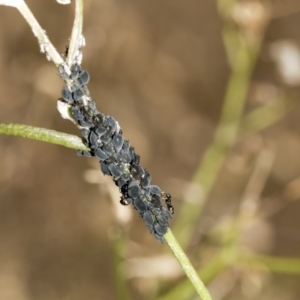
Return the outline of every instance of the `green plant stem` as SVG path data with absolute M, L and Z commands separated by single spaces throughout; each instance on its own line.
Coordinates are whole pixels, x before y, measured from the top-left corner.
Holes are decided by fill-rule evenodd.
M 200 278 L 202 279 L 204 283 L 208 283 L 224 270 L 229 264 L 229 263 L 224 260 L 224 255 L 223 250 L 217 254 L 210 260 L 208 264 L 201 268 L 198 272 Z M 179 283 L 175 286 L 166 294 L 158 298 L 158 300 L 166 300 L 181 299 L 179 300 L 191 299 L 195 294 L 195 292 L 191 285 L 189 280 L 184 280 Z
M 272 125 L 282 118 L 291 111 L 299 104 L 298 100 L 291 96 L 284 93 L 281 95 L 271 103 L 260 107 L 247 114 L 243 119 L 241 123 L 240 137 L 244 138 L 247 136 L 262 130 Z
M 238 264 L 256 268 L 268 269 L 270 271 L 276 273 L 282 273 L 300 275 L 300 258 L 287 258 L 272 256 L 253 254 L 246 254 L 240 253 L 238 256 Z
M 8 124 L 0 123 L 0 134 L 13 135 L 27 138 L 46 142 L 63 146 L 70 148 L 81 150 L 89 150 L 89 148 L 84 145 L 81 138 L 76 136 L 47 129 L 24 125 L 16 124 Z
M 196 224 L 209 194 L 215 182 L 221 168 L 229 151 L 234 144 L 237 138 L 241 118 L 244 107 L 250 80 L 257 54 L 257 49 L 250 49 L 245 43 L 241 42 L 237 54 L 227 88 L 223 107 L 220 119 L 213 142 L 207 150 L 204 155 L 201 163 L 196 171 L 192 181 L 195 184 L 200 185 L 202 191 L 201 195 L 192 192 L 188 193 L 180 212 L 174 231 L 184 247 L 186 247 L 193 233 L 193 224 Z
M 189 260 L 180 246 L 172 233 L 170 229 L 169 230 L 164 236 L 165 239 L 175 256 L 192 284 L 196 290 L 196 291 L 201 298 L 203 300 L 212 300 L 212 299 L 208 291 L 203 283 L 200 279 L 197 273 L 191 264 Z M 177 296 L 176 299 L 180 299 Z
M 125 245 L 124 236 L 122 236 L 121 231 L 118 227 L 115 227 L 112 231 L 111 237 L 112 243 L 112 250 L 114 267 L 115 295 L 115 299 L 118 300 L 128 300 L 132 299 L 129 292 L 128 287 L 126 280 L 124 265 L 124 251 Z

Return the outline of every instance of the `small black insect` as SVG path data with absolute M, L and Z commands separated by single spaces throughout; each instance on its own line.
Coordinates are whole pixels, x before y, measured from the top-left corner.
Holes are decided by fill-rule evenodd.
M 172 201 L 171 199 L 171 195 L 167 193 L 163 192 L 162 193 L 162 198 L 164 199 L 167 206 L 168 211 L 172 214 L 174 214 L 174 210 L 175 211 L 173 206 L 171 202 Z
M 128 184 L 124 184 L 121 188 L 121 191 L 122 195 L 120 201 L 121 204 L 125 206 L 130 204 L 130 201 L 126 200 L 128 199 Z

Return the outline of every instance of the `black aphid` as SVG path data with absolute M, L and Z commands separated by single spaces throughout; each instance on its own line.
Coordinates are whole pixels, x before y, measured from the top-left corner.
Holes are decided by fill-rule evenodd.
M 84 139 L 88 141 L 90 133 L 91 132 L 87 129 L 85 128 L 81 130 L 81 133 Z
M 100 168 L 103 174 L 106 175 L 111 175 L 107 164 L 105 162 L 101 161 L 100 162 Z
M 109 131 L 111 135 L 116 132 L 117 128 L 117 124 L 115 119 L 113 117 L 109 116 L 107 116 L 106 119 L 107 125 L 109 129 L 108 131 Z
M 103 161 L 107 159 L 108 157 L 108 156 L 104 151 L 99 148 L 95 148 L 97 149 L 94 149 L 94 153 L 95 155 L 98 159 Z
M 116 133 L 113 138 L 112 141 L 113 144 L 116 150 L 116 152 L 120 152 L 120 149 L 121 151 L 123 145 L 124 139 L 122 135 L 118 133 Z
M 114 153 L 114 150 L 110 142 L 109 144 L 103 145 L 102 149 L 110 156 Z
M 136 182 L 135 184 L 129 185 L 128 189 L 128 193 L 129 197 L 134 198 L 136 198 L 140 196 L 140 188 L 138 184 Z
M 134 199 L 134 205 L 137 210 L 142 213 L 146 211 L 147 209 L 147 207 L 143 200 L 141 198 L 138 198 Z M 130 193 L 130 188 L 129 191 Z
M 100 125 L 95 129 L 95 133 L 96 132 L 98 136 L 101 136 L 105 134 L 106 132 L 106 128 L 101 125 Z
M 65 66 L 63 65 L 59 65 L 58 67 L 58 71 L 61 78 L 66 81 L 69 80 L 69 76 L 65 70 Z
M 79 74 L 79 79 L 82 85 L 86 85 L 89 81 L 90 80 L 90 76 L 88 72 L 84 70 L 82 70 Z
M 151 213 L 147 210 L 143 213 L 143 219 L 146 225 L 148 226 L 152 226 L 154 223 L 154 221 Z
M 76 121 L 80 121 L 83 120 L 84 117 L 80 109 L 81 108 L 76 107 L 72 107 L 71 109 L 71 113 L 74 118 Z
M 130 168 L 130 172 L 132 176 L 135 180 L 139 180 L 142 176 L 144 173 L 144 169 L 142 167 L 135 165 L 131 165 Z
M 82 69 L 81 69 L 80 65 L 76 64 L 73 64 L 71 67 L 71 74 L 70 79 L 75 80 L 77 77 L 78 79 L 79 73 L 80 73 Z
M 58 67 L 60 76 L 68 83 L 68 87 L 63 88 L 61 101 L 67 102 L 70 107 L 70 113 L 76 122 L 82 127 L 81 131 L 84 142 L 91 150 L 90 151 L 80 150 L 76 151 L 78 155 L 95 156 L 99 159 L 102 172 L 106 175 L 112 176 L 115 183 L 120 189 L 122 195 L 120 200 L 121 204 L 126 205 L 132 203 L 145 223 L 151 234 L 153 234 L 158 241 L 164 242 L 163 236 L 167 231 L 174 209 L 171 203 L 171 196 L 166 193 L 162 193 L 160 188 L 155 185 L 150 185 L 151 181 L 151 176 L 144 168 L 140 166 L 140 157 L 135 153 L 135 149 L 130 145 L 128 140 L 124 140 L 123 133 L 116 120 L 110 116 L 106 116 L 98 111 L 95 103 L 90 96 L 88 89 L 86 85 L 89 81 L 90 77 L 87 71 L 81 69 L 81 65 L 75 64 L 70 68 L 70 75 L 67 66 L 61 65 Z M 162 200 L 165 200 L 167 209 L 162 206 Z
M 66 102 L 70 103 L 70 104 L 74 102 L 74 99 L 72 98 L 72 94 L 69 88 L 67 87 L 68 86 L 64 87 L 61 94 L 63 98 Z
M 162 206 L 160 197 L 156 195 L 153 195 L 151 199 L 151 202 L 155 208 L 161 208 Z
M 82 127 L 85 127 L 90 128 L 94 126 L 93 122 L 87 118 L 84 118 L 78 122 Z
M 161 243 L 164 243 L 164 239 L 163 236 L 159 235 L 156 233 L 154 233 L 155 238 Z
M 104 115 L 98 112 L 97 114 L 92 117 L 93 119 L 93 121 L 97 127 L 97 125 L 102 125 L 103 123 L 104 117 L 105 119 Z
M 161 189 L 156 185 L 150 185 L 150 193 L 154 195 L 161 196 Z
M 117 165 L 111 164 L 108 167 L 108 168 L 112 176 L 116 177 L 120 177 L 122 175 L 123 171 L 121 167 Z
M 75 101 L 77 101 L 81 99 L 83 97 L 84 93 L 82 89 L 77 89 L 77 90 L 73 92 L 72 96 Z
M 149 172 L 145 170 L 144 174 L 142 175 L 140 180 L 142 188 L 147 189 L 145 188 L 149 187 L 151 181 L 151 177 L 149 173 L 147 173 Z
M 101 140 L 104 144 L 108 144 L 112 140 L 110 135 L 107 133 L 106 133 L 101 136 Z
M 163 226 L 161 225 L 157 222 L 155 222 L 154 225 L 154 229 L 157 234 L 163 236 L 167 231 L 167 226 Z

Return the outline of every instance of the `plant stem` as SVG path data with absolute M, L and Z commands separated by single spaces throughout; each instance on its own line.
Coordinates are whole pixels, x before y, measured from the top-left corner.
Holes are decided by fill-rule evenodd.
M 76 0 L 75 3 L 75 17 L 72 32 L 69 46 L 67 59 L 67 63 L 69 67 L 76 61 L 76 56 L 79 54 L 78 51 L 82 45 L 79 44 L 82 42 L 83 37 L 82 36 L 83 15 L 83 1 L 81 0 Z
M 172 233 L 170 229 L 168 229 L 168 232 L 163 236 L 174 254 L 184 271 L 196 290 L 196 291 L 201 298 L 203 300 L 212 300 L 210 293 L 208 291 L 203 283 L 200 279 L 197 273 L 191 264 L 189 260 Z
M 89 148 L 84 145 L 81 138 L 76 136 L 47 129 L 24 125 L 18 124 L 10 124 L 0 123 L 0 134 L 13 135 L 27 138 L 46 142 L 63 146 L 70 148 L 81 150 L 89 150 Z

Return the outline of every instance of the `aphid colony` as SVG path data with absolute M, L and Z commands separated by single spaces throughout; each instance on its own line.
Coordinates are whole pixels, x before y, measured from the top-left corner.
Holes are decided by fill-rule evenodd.
M 71 118 L 81 130 L 84 142 L 90 149 L 90 151 L 77 151 L 77 155 L 95 156 L 99 159 L 102 172 L 106 175 L 112 176 L 115 183 L 119 188 L 122 195 L 120 202 L 123 206 L 131 203 L 144 221 L 150 232 L 155 236 L 158 241 L 163 242 L 164 240 L 163 236 L 167 231 L 174 209 L 171 203 L 171 198 L 170 194 L 164 193 L 157 185 L 151 185 L 151 177 L 147 170 L 140 166 L 140 157 L 135 153 L 135 149 L 130 145 L 128 140 L 124 140 L 121 128 L 116 120 L 110 116 L 106 116 L 98 111 L 94 102 L 91 98 L 88 90 L 86 86 L 89 80 L 89 75 L 87 71 L 81 69 L 80 65 L 74 64 L 68 72 L 64 65 L 59 65 L 59 73 L 62 79 L 66 81 L 67 85 L 62 89 L 62 98 L 59 99 L 59 104 L 64 105 L 69 113 Z M 162 200 L 166 201 L 167 209 L 162 206 Z

